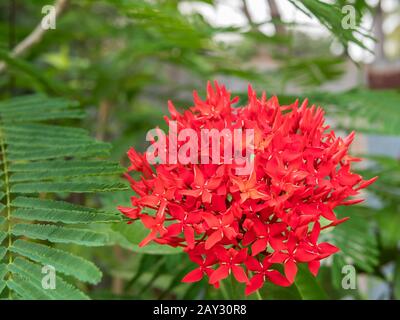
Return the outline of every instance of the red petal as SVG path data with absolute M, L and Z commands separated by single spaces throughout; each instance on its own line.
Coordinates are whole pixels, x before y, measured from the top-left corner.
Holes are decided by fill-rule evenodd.
M 225 265 L 222 265 L 212 273 L 209 279 L 209 283 L 212 284 L 214 284 L 228 277 L 229 273 L 229 267 Z
M 333 221 L 337 219 L 335 214 L 333 210 L 328 206 L 324 204 L 321 207 L 321 213 L 323 217 L 331 221 Z
M 174 236 L 179 235 L 182 231 L 182 224 L 180 223 L 176 223 L 167 227 L 167 235 L 170 236 Z
M 184 229 L 184 233 L 185 239 L 187 243 L 189 249 L 190 249 L 194 248 L 195 242 L 195 240 L 194 231 L 192 227 L 185 226 Z
M 284 249 L 285 247 L 285 245 L 281 239 L 276 239 L 278 238 L 271 237 L 269 240 L 269 242 L 272 248 L 276 251 L 280 251 Z
M 287 258 L 287 254 L 278 252 L 274 252 L 269 260 L 270 263 L 283 263 L 283 261 Z
M 252 242 L 256 239 L 255 234 L 253 232 L 249 231 L 247 231 L 244 235 L 242 240 L 242 244 L 245 246 L 249 245 Z
M 222 182 L 222 178 L 215 178 L 215 177 L 208 180 L 207 187 L 208 190 L 213 190 L 217 188 L 218 188 L 218 187 L 221 183 Z
M 212 249 L 213 254 L 214 254 L 219 262 L 228 262 L 231 260 L 231 256 L 228 252 L 223 246 L 219 245 L 218 246 L 214 246 Z
M 218 218 L 214 215 L 210 213 L 206 212 L 202 214 L 202 216 L 206 222 L 209 227 L 211 228 L 215 227 L 219 227 L 220 226 L 220 222 Z
M 300 247 L 298 247 L 296 251 L 295 257 L 297 261 L 304 262 L 308 262 L 315 259 L 316 258 L 316 254 L 306 250 Z
M 164 217 L 165 210 L 167 206 L 168 202 L 164 200 L 161 200 L 160 205 L 156 214 L 156 216 L 159 220 L 160 219 Z
M 257 236 L 267 236 L 267 229 L 266 227 L 260 220 L 256 219 L 252 222 L 254 223 L 253 227 L 254 231 L 255 232 Z
M 290 233 L 289 236 L 288 240 L 286 244 L 288 251 L 292 253 L 296 247 L 297 243 L 297 239 L 295 235 L 293 234 L 295 233 Z
M 180 194 L 189 196 L 196 197 L 196 198 L 200 196 L 202 192 L 202 190 L 200 189 L 195 189 L 191 190 L 183 190 L 179 191 L 180 193 Z
M 246 267 L 250 270 L 255 271 L 261 271 L 262 269 L 262 267 L 259 261 L 255 258 L 251 256 L 249 256 L 247 260 L 245 262 Z
M 117 209 L 122 213 L 129 218 L 133 219 L 137 219 L 139 214 L 140 210 L 139 208 L 132 208 L 120 206 L 118 206 Z
M 168 207 L 170 215 L 177 219 L 182 220 L 183 220 L 186 213 L 184 209 L 179 205 L 173 204 L 168 204 Z
M 266 274 L 267 278 L 273 283 L 280 286 L 286 287 L 291 285 L 291 283 L 280 273 L 276 270 L 269 270 L 271 271 L 267 271 Z
M 204 176 L 202 172 L 201 171 L 198 166 L 194 166 L 194 184 L 198 186 L 203 186 L 205 181 L 204 180 Z
M 232 268 L 232 272 L 237 281 L 243 283 L 248 283 L 248 281 L 249 281 L 245 272 L 244 272 L 243 268 L 235 265 L 233 265 Z
M 353 200 L 349 200 L 341 202 L 340 205 L 345 205 L 347 206 L 357 204 L 362 202 L 366 199 L 351 199 Z
M 151 229 L 155 224 L 155 219 L 152 217 L 144 214 L 140 216 L 140 218 L 142 222 L 146 228 Z
M 203 265 L 203 259 L 200 255 L 190 254 L 189 252 L 189 258 L 194 262 L 199 265 Z
M 248 295 L 254 292 L 263 286 L 264 282 L 263 276 L 260 274 L 255 274 L 257 275 L 253 276 L 246 287 L 245 292 L 246 295 Z
M 318 245 L 318 250 L 319 248 L 320 253 L 324 258 L 330 255 L 339 251 L 339 250 L 340 249 L 335 246 L 325 242 Z
M 231 239 L 235 238 L 237 234 L 235 230 L 231 227 L 224 227 L 223 230 L 223 232 L 226 237 L 227 238 L 231 240 Z
M 318 260 L 313 260 L 315 261 L 311 261 L 308 263 L 308 267 L 311 273 L 315 276 L 317 276 L 320 266 L 320 261 Z
M 288 261 L 284 263 L 284 270 L 286 277 L 290 284 L 294 282 L 295 277 L 297 273 L 297 267 L 296 263 L 292 260 L 288 260 Z
M 184 282 L 188 283 L 189 282 L 195 282 L 200 281 L 203 277 L 203 273 L 200 268 L 198 268 L 193 270 L 187 274 L 186 275 L 181 281 Z
M 157 207 L 160 201 L 158 197 L 150 195 L 146 196 L 145 196 L 140 199 L 140 204 L 144 206 L 153 207 L 151 208 Z
M 315 222 L 314 226 L 313 227 L 312 231 L 310 235 L 310 239 L 313 244 L 315 244 L 317 243 L 321 228 L 319 222 Z
M 151 231 L 139 244 L 139 247 L 142 247 L 148 244 L 148 243 L 156 238 L 157 231 L 155 230 Z
M 254 256 L 263 251 L 266 249 L 268 241 L 266 240 L 268 239 L 262 238 L 264 239 L 259 239 L 255 241 L 251 247 L 252 252 L 252 256 Z
M 235 263 L 241 263 L 247 260 L 248 256 L 247 252 L 247 248 L 242 248 L 238 253 L 233 259 L 232 262 Z
M 348 186 L 352 186 L 356 184 L 361 180 L 361 176 L 356 174 L 353 174 L 348 171 L 349 169 L 347 166 L 346 167 L 342 167 L 338 172 L 338 179 L 340 184 L 343 185 Z
M 222 240 L 223 236 L 222 232 L 219 230 L 217 230 L 209 236 L 205 243 L 205 249 L 207 250 L 211 248 L 217 243 L 221 240 Z
M 234 217 L 233 213 L 231 213 L 223 215 L 222 220 L 222 224 L 225 226 L 232 224 L 234 221 Z
M 362 181 L 357 189 L 358 191 L 358 189 L 362 189 L 367 187 L 373 183 L 378 179 L 378 176 L 377 176 L 373 178 L 368 180 Z
M 205 203 L 211 203 L 212 198 L 212 194 L 206 190 L 203 190 L 202 197 L 202 201 Z

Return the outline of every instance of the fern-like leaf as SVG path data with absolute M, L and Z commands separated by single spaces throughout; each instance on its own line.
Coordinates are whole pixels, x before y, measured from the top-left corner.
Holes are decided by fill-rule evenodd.
M 379 254 L 377 237 L 374 231 L 373 220 L 370 219 L 370 209 L 365 207 L 344 208 L 336 209 L 339 217 L 343 217 L 347 216 L 351 218 L 344 223 L 336 227 L 331 233 L 332 238 L 331 240 L 336 246 L 340 248 L 339 252 L 333 256 L 332 272 L 333 286 L 339 288 L 343 276 L 342 271 L 343 267 L 347 265 L 352 265 L 365 272 L 373 272 L 379 262 Z
M 315 92 L 306 95 L 314 105 L 315 104 L 324 106 L 328 116 L 334 116 L 335 122 L 335 127 L 355 130 L 362 132 L 389 135 L 400 135 L 400 115 L 398 111 L 398 107 L 400 103 L 400 90 L 386 90 L 374 91 L 362 89 L 355 89 L 342 93 Z
M 120 165 L 97 158 L 107 155 L 110 149 L 108 144 L 96 141 L 83 129 L 55 125 L 54 120 L 83 118 L 84 114 L 77 105 L 66 100 L 35 95 L 15 98 L 11 100 L 0 102 L 0 151 L 1 155 L 0 168 L 0 209 L 2 213 L 0 217 L 0 297 L 27 299 L 88 299 L 87 295 L 62 278 L 62 274 L 93 285 L 101 280 L 101 271 L 91 262 L 72 253 L 54 247 L 58 243 L 75 244 L 89 246 L 100 246 L 110 242 L 107 235 L 89 227 L 94 223 L 120 221 L 120 217 L 116 214 L 89 208 L 57 199 L 59 194 L 97 192 L 125 189 L 125 185 L 114 181 L 116 176 L 121 173 Z M 56 289 L 46 289 L 42 284 L 43 276 L 42 267 L 47 265 L 54 267 L 56 271 Z

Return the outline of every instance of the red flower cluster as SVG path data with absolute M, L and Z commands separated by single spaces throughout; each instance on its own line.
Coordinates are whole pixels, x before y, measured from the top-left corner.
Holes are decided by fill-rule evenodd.
M 247 105 L 243 107 L 232 107 L 239 99 L 231 99 L 230 93 L 216 82 L 214 89 L 209 83 L 205 102 L 194 91 L 194 106 L 180 115 L 169 102 L 170 118 L 165 121 L 176 120 L 178 132 L 188 127 L 200 133 L 200 129 L 254 129 L 253 169 L 250 175 L 242 176 L 235 174 L 235 169 L 240 166 L 235 159 L 228 164 L 222 153 L 220 164 L 158 164 L 151 166 L 144 155 L 131 149 L 127 152 L 132 165 L 127 170 L 141 173 L 141 179 L 136 181 L 127 173 L 127 177 L 136 195 L 131 198 L 132 207 L 118 207 L 122 213 L 133 220 L 139 219 L 151 232 L 139 245 L 143 246 L 151 241 L 176 247 L 180 245 L 198 267 L 184 277 L 183 282 L 195 282 L 207 276 L 210 284 L 218 287 L 220 281 L 232 273 L 236 280 L 246 284 L 246 294 L 250 294 L 261 287 L 268 280 L 280 286 L 288 286 L 294 282 L 298 263 L 307 263 L 312 274 L 317 275 L 321 260 L 338 251 L 336 247 L 326 242 L 318 243 L 320 231 L 338 224 L 346 220 L 337 218 L 333 210 L 336 206 L 354 204 L 363 200 L 344 200 L 374 182 L 376 178 L 366 181 L 350 171 L 350 163 L 361 160 L 350 156 L 347 152 L 354 137 L 354 133 L 343 139 L 339 137 L 324 124 L 323 110 L 314 106 L 308 107 L 306 100 L 299 107 L 297 101 L 291 105 L 280 106 L 276 97 L 266 99 L 265 92 L 259 100 L 250 86 Z M 283 264 L 284 275 L 276 267 Z

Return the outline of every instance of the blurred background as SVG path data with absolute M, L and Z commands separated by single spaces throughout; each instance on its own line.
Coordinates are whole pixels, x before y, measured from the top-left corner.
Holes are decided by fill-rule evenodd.
M 368 200 L 359 205 L 342 209 L 337 214 L 352 218 L 327 235 L 342 251 L 326 262 L 317 278 L 318 284 L 331 299 L 400 299 L 400 291 L 400 0 L 326 0 L 205 0 L 201 1 L 159 0 L 130 1 L 126 0 L 57 0 L 53 3 L 49 0 L 2 0 L 0 4 L 0 99 L 31 93 L 39 93 L 76 100 L 86 109 L 88 116 L 76 124 L 88 129 L 97 139 L 113 143 L 112 158 L 127 164 L 125 153 L 130 146 L 144 151 L 146 131 L 163 123 L 163 117 L 167 112 L 167 100 L 171 99 L 180 110 L 191 106 L 192 89 L 196 89 L 203 95 L 207 80 L 217 79 L 242 98 L 243 105 L 249 82 L 259 92 L 265 90 L 268 96 L 277 95 L 281 104 L 292 103 L 297 99 L 309 98 L 310 102 L 324 107 L 329 124 L 342 134 L 357 130 L 353 153 L 366 159 L 356 170 L 368 178 L 379 175 L 379 180 L 363 195 Z M 187 256 L 176 250 L 153 245 L 140 249 L 136 246 L 147 232 L 140 225 L 121 223 L 104 227 L 111 237 L 109 246 L 95 249 L 73 248 L 76 252 L 96 262 L 104 273 L 103 281 L 97 286 L 79 286 L 95 299 L 244 299 L 242 288 L 228 281 L 222 290 L 215 290 L 206 283 L 183 284 L 179 281 L 193 266 Z M 267 285 L 260 291 L 263 299 L 301 299 L 301 293 L 295 287 L 283 288 Z M 100 198 L 102 207 L 114 211 L 117 204 L 128 204 L 131 191 L 108 194 Z M 354 266 L 357 274 L 356 288 L 343 289 L 343 267 L 347 265 Z M 55 28 L 46 29 L 40 24 L 47 13 L 45 5 L 52 5 L 57 14 Z M 91 200 L 75 197 L 73 201 L 80 203 Z

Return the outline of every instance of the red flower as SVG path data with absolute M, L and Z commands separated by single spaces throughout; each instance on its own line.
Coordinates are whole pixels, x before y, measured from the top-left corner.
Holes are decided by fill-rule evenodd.
M 259 261 L 253 257 L 249 257 L 245 263 L 248 269 L 254 273 L 254 275 L 246 287 L 246 292 L 245 290 L 246 295 L 250 294 L 255 291 L 261 288 L 266 280 L 270 280 L 272 282 L 277 285 L 286 287 L 290 285 L 290 282 L 281 274 L 276 270 L 271 269 L 272 264 L 268 261 L 269 257 L 265 257 L 263 261 Z
M 211 213 L 206 212 L 202 215 L 211 233 L 205 242 L 205 249 L 209 249 L 213 247 L 217 243 L 221 241 L 225 237 L 229 240 L 233 240 L 237 234 L 232 225 L 234 221 L 234 217 L 232 213 L 228 213 L 219 218 Z
M 215 255 L 217 256 L 218 262 L 221 265 L 214 271 L 212 273 L 209 280 L 210 284 L 214 284 L 226 278 L 232 272 L 234 276 L 238 282 L 248 283 L 249 281 L 245 272 L 241 265 L 244 263 L 247 258 L 247 250 L 248 249 L 244 248 L 239 251 L 235 250 L 234 248 L 226 249 L 218 245 L 214 250 Z
M 190 249 L 194 248 L 195 244 L 195 231 L 192 224 L 200 223 L 202 221 L 202 217 L 201 212 L 192 212 L 190 215 L 187 211 L 186 213 L 183 208 L 175 204 L 170 204 L 168 207 L 172 217 L 176 219 L 178 222 L 170 225 L 167 228 L 168 233 L 166 234 L 169 236 L 175 236 L 179 235 L 183 233 L 185 239 L 188 247 Z
M 317 254 L 309 249 L 304 243 L 300 243 L 294 233 L 290 233 L 284 250 L 276 251 L 272 254 L 268 261 L 272 263 L 279 263 L 283 264 L 285 274 L 289 282 L 293 283 L 294 280 L 297 273 L 297 262 L 309 262 L 315 260 L 317 256 Z
M 193 270 L 186 275 L 182 280 L 182 282 L 196 282 L 202 279 L 204 275 L 210 276 L 213 271 L 212 266 L 218 261 L 214 255 L 210 254 L 206 255 L 204 259 L 203 256 L 206 253 L 203 246 L 199 245 L 196 249 L 188 252 L 190 259 L 195 263 L 199 265 L 199 267 Z M 218 288 L 218 283 L 214 285 Z
M 247 106 L 232 107 L 239 99 L 232 98 L 226 88 L 215 82 L 215 89 L 208 83 L 206 100 L 202 100 L 194 92 L 194 106 L 180 114 L 170 101 L 168 107 L 172 118 L 166 118 L 167 123 L 176 125 L 175 133 L 184 135 L 190 128 L 200 139 L 188 145 L 186 140 L 173 139 L 168 134 L 165 138 L 166 146 L 154 156 L 163 163 L 150 164 L 146 156 L 131 149 L 127 153 L 131 162 L 126 175 L 135 194 L 131 199 L 132 207 L 119 207 L 120 211 L 132 220 L 139 220 L 150 232 L 140 245 L 154 241 L 160 244 L 181 247 L 198 266 L 184 277 L 183 282 L 196 282 L 207 276 L 210 284 L 218 287 L 220 281 L 232 274 L 235 279 L 246 284 L 246 295 L 260 289 L 266 280 L 280 286 L 288 286 L 295 281 L 298 263 L 307 263 L 312 274 L 316 275 L 320 266 L 320 261 L 337 252 L 338 248 L 327 242 L 319 243 L 320 230 L 334 227 L 349 218 L 338 219 L 334 211 L 337 206 L 357 204 L 362 199 L 347 199 L 357 195 L 359 191 L 374 182 L 376 178 L 364 181 L 360 175 L 351 172 L 351 163 L 360 160 L 349 155 L 348 150 L 354 138 L 354 132 L 345 138 L 337 137 L 324 122 L 323 110 L 314 106 L 307 107 L 307 100 L 299 106 L 297 101 L 290 105 L 280 105 L 276 96 L 267 100 L 265 92 L 259 100 L 254 90 L 249 86 Z M 193 149 L 200 151 L 200 155 L 190 154 L 191 161 L 168 161 L 171 151 L 182 148 L 186 151 Z M 211 143 L 203 145 L 201 139 L 205 130 L 223 132 Z M 237 173 L 247 164 L 251 164 L 251 170 L 245 175 Z M 141 178 L 137 181 L 130 176 L 130 172 L 140 172 Z M 253 140 L 247 141 L 246 130 L 253 130 Z M 240 144 L 225 149 L 225 141 Z M 277 265 L 283 265 L 284 275 L 277 271 Z M 248 152 L 252 154 L 247 158 L 242 157 Z M 215 160 L 213 151 L 218 151 Z M 153 146 L 158 142 L 152 141 Z
M 198 167 L 199 166 L 194 166 L 194 180 L 191 186 L 193 189 L 187 189 L 179 191 L 183 195 L 192 196 L 197 198 L 201 196 L 202 203 L 211 203 L 212 197 L 212 192 L 218 188 L 221 183 L 223 179 L 221 176 L 214 176 L 207 180 L 206 181 L 202 172 Z

